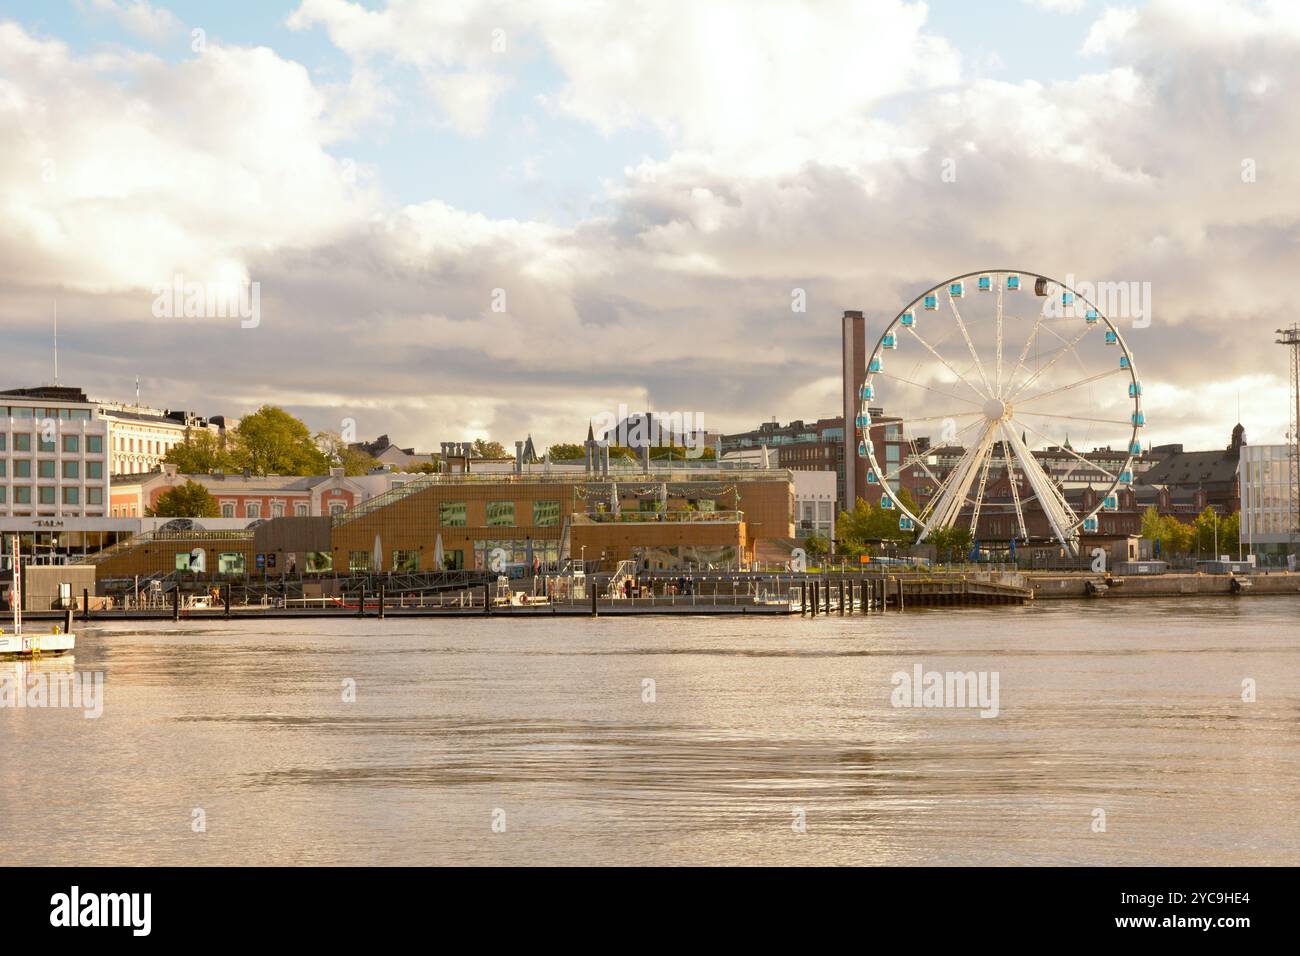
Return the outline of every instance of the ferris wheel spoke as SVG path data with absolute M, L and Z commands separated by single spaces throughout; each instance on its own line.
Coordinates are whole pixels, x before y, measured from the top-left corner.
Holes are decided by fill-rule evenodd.
M 1018 398 L 1015 403 L 1017 409 L 1030 402 L 1079 387 L 1090 384 L 1120 372 L 1129 372 L 1121 367 L 1116 367 L 1067 385 L 1057 387 L 1022 399 Z
M 991 387 L 980 359 L 964 322 L 957 307 L 955 299 L 950 292 L 948 299 L 952 312 L 974 362 L 975 368 L 978 373 L 987 395 L 993 395 Z
M 1004 435 L 1002 444 L 1003 462 L 1011 492 L 1021 538 L 1027 541 L 1028 536 L 1023 508 L 1019 493 L 1019 482 L 1013 473 L 1011 464 L 1012 454 L 1009 450 L 1010 444 Z M 1005 433 L 1006 426 L 1003 422 L 1001 427 Z
M 1003 354 L 1003 328 L 1004 318 L 1003 307 L 1004 283 L 1000 275 L 995 275 L 994 280 L 996 287 L 996 358 L 994 395 L 1001 395 Z
M 978 535 L 978 521 L 985 494 L 990 467 L 993 456 L 995 442 L 990 440 L 983 464 L 973 510 L 971 525 L 972 535 Z M 990 430 L 991 436 L 994 430 Z
M 1055 351 L 1050 360 L 1031 375 L 1017 388 L 1010 395 L 1008 400 L 1014 402 L 1019 395 L 1031 384 L 1050 369 L 1065 355 L 1069 353 L 1074 353 L 1077 359 L 1078 354 L 1074 347 L 1095 327 L 1087 324 L 1083 332 L 1061 348 Z
M 993 440 L 995 432 L 994 423 L 990 422 L 978 444 L 967 451 L 956 467 L 954 473 L 954 479 L 943 492 L 933 512 L 933 520 L 918 539 L 919 544 L 933 527 L 943 528 L 952 527 L 959 516 L 969 494 L 970 487 L 979 469 L 977 463 L 981 462 Z
M 920 464 L 930 478 L 935 481 L 940 481 L 929 468 L 925 460 L 932 452 L 932 450 L 922 451 L 917 451 L 913 440 L 912 445 L 912 452 L 907 461 L 901 462 L 899 467 L 882 479 L 885 483 L 894 479 L 907 467 L 914 464 Z M 980 424 L 979 420 L 965 426 L 953 435 L 954 440 L 960 437 L 963 433 Z
M 982 392 L 964 376 L 960 373 L 927 342 L 916 332 L 914 327 L 908 326 L 908 331 L 912 336 L 964 384 L 983 400 L 989 397 Z
M 936 393 L 960 402 L 980 407 L 980 403 L 970 399 L 962 397 L 953 393 L 949 392 L 906 379 L 893 374 L 882 371 L 872 375 L 879 375 L 888 379 Z
M 1036 339 L 1038 332 L 1045 316 L 1041 310 L 1025 341 L 1016 364 L 1006 379 L 1008 387 L 1015 378 L 1020 369 L 1024 367 L 1024 363 L 1030 348 Z M 1005 398 L 1005 392 L 1000 392 L 999 397 Z
M 1021 409 L 1018 404 L 1015 410 L 1015 415 L 1032 415 L 1032 416 L 1083 422 L 1131 426 L 1133 422 L 1123 420 L 1088 417 L 1030 411 Z
M 1090 462 L 1071 450 L 1063 447 L 1059 449 L 1090 468 L 1094 468 L 1103 473 L 1106 477 L 1112 481 L 1118 481 L 1118 476 L 1110 472 L 1094 462 Z M 1037 435 L 1050 442 L 1053 440 L 1047 435 L 1024 422 L 1017 422 L 1029 431 L 1033 431 Z
M 927 527 L 927 531 L 933 515 L 938 504 L 944 497 L 947 490 L 953 483 L 959 473 L 961 462 L 965 460 L 964 456 L 949 471 L 946 477 L 940 482 L 931 472 L 931 477 L 936 479 L 937 485 L 936 490 L 918 516 Z
M 1004 425 L 1003 432 L 1011 444 L 1012 449 L 1058 541 L 1072 552 L 1077 552 L 1077 546 L 1068 535 L 1066 529 L 1075 524 L 1068 506 L 1056 492 L 1051 480 L 1033 458 L 1032 454 L 1010 427 Z

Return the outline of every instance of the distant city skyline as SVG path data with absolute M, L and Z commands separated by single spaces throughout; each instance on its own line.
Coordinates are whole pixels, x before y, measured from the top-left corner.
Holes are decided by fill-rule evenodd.
M 134 401 L 137 374 L 144 404 L 233 416 L 279 404 L 322 431 L 353 418 L 360 440 L 384 434 L 426 452 L 449 440 L 534 438 L 538 447 L 585 438 L 587 420 L 620 406 L 701 413 L 710 432 L 743 432 L 767 420 L 832 418 L 840 409 L 840 314 L 862 309 L 869 343 L 909 299 L 952 274 L 1012 266 L 1097 281 L 1150 282 L 1151 326 L 1124 330 L 1143 378 L 1148 443 L 1223 447 L 1239 419 L 1251 445 L 1283 442 L 1288 416 L 1287 359 L 1272 330 L 1288 323 L 1300 206 L 1300 114 L 1292 107 L 1300 69 L 1300 12 L 1287 2 L 1157 1 L 1118 9 L 1093 0 L 963 3 L 776 3 L 767 17 L 743 3 L 661 3 L 579 15 L 561 3 L 364 4 L 338 0 L 212 8 L 205 4 L 86 0 L 60 4 L 10 3 L 0 20 L 0 316 L 8 389 L 52 382 L 54 312 L 59 320 L 59 379 L 106 401 Z M 154 308 L 157 290 L 191 283 L 259 289 L 257 322 Z

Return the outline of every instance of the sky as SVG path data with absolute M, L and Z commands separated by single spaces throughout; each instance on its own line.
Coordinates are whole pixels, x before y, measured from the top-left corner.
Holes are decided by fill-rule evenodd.
M 953 275 L 1003 267 L 1150 288 L 1151 320 L 1122 327 L 1142 377 L 1148 442 L 1222 448 L 1239 419 L 1251 443 L 1282 442 L 1288 426 L 1287 360 L 1273 329 L 1296 320 L 1288 291 L 1300 259 L 1300 5 L 1290 0 L 1169 0 L 1113 5 L 1093 0 L 971 2 L 457 0 L 152 3 L 138 0 L 0 1 L 0 338 L 5 388 L 52 382 L 54 315 L 59 323 L 59 380 L 107 400 L 132 399 L 137 376 L 145 404 L 237 417 L 267 402 L 288 408 L 315 428 L 436 450 L 441 441 L 581 441 L 589 419 L 625 407 L 692 413 L 714 432 L 838 413 L 841 313 L 863 309 L 870 342 L 914 296 Z M 176 284 L 258 289 L 256 322 L 161 304 L 159 292 Z

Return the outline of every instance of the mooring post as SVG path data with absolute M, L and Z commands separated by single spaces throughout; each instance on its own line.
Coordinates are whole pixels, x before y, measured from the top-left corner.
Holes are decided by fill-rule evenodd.
M 591 614 L 593 617 L 598 616 L 597 595 L 598 589 L 597 580 L 593 578 L 591 582 Z
M 179 621 L 180 617 L 180 586 L 178 581 L 172 592 L 172 621 Z
M 378 618 L 382 620 L 385 616 L 386 588 L 385 584 L 381 584 L 379 590 L 379 597 Z
M 231 590 L 231 584 L 226 584 L 222 590 L 224 609 L 224 618 L 229 619 L 231 615 Z
M 838 591 L 839 601 L 839 612 L 842 617 L 845 613 L 845 595 L 846 591 L 844 577 L 840 578 Z
M 73 606 L 70 605 L 65 608 L 64 633 L 68 634 L 72 633 L 73 629 L 73 624 L 74 610 Z
M 83 589 L 83 620 L 86 621 L 90 620 L 90 612 L 89 594 L 88 589 Z
M 492 613 L 491 604 L 490 585 L 485 583 L 483 586 L 484 606 L 484 614 L 489 615 Z

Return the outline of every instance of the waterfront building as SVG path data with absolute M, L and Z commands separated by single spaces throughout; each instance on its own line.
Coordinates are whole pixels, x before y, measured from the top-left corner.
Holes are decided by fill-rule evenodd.
M 1170 492 L 1171 500 L 1176 497 L 1185 500 L 1190 493 L 1201 491 L 1205 504 L 1226 515 L 1240 511 L 1240 491 L 1238 477 L 1239 460 L 1246 443 L 1243 425 L 1238 423 L 1233 430 L 1231 440 L 1225 450 L 1193 452 L 1185 452 L 1181 445 L 1164 445 L 1152 450 L 1159 455 L 1160 460 L 1135 478 L 1137 485 L 1165 489 Z
M 1297 553 L 1297 529 L 1291 527 L 1289 470 L 1291 446 L 1285 445 L 1242 446 L 1239 462 L 1239 482 L 1241 497 L 1240 543 L 1247 553 L 1255 555 L 1264 563 L 1276 564 L 1287 555 Z
M 394 484 L 388 473 L 364 478 L 345 478 L 342 468 L 333 468 L 328 475 L 306 476 L 263 476 L 219 473 L 190 475 L 178 473 L 177 466 L 169 463 L 146 474 L 113 476 L 110 511 L 112 517 L 142 517 L 155 506 L 162 495 L 191 481 L 203 486 L 216 499 L 222 518 L 254 520 L 293 516 L 300 517 L 337 515 L 347 511 L 376 494 L 384 493 Z

